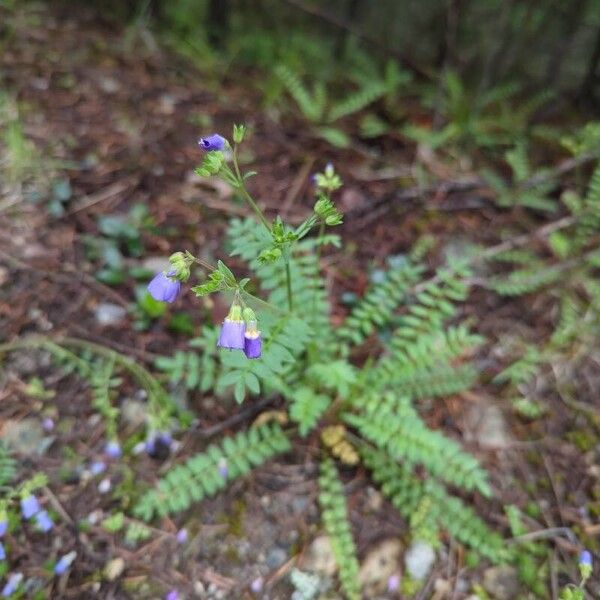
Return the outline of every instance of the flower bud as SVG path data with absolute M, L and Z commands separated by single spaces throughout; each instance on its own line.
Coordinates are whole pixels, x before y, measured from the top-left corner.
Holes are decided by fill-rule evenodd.
M 220 151 L 224 149 L 227 144 L 227 140 L 223 137 L 218 134 L 214 134 L 204 138 L 200 138 L 198 142 L 199 146 L 206 151 Z
M 233 139 L 234 143 L 239 144 L 243 141 L 246 131 L 246 126 L 244 125 L 235 125 L 234 123 L 233 128 Z
M 581 552 L 579 559 L 579 569 L 582 579 L 587 580 L 591 576 L 593 568 L 593 562 L 591 553 L 587 549 Z

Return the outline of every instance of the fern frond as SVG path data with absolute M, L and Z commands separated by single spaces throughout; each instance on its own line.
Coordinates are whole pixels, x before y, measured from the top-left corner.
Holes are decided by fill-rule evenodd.
M 392 389 L 399 394 L 419 398 L 451 394 L 470 387 L 476 379 L 478 371 L 472 363 L 453 365 L 451 362 L 470 353 L 483 342 L 483 338 L 470 332 L 465 323 L 440 331 L 420 336 L 409 345 L 403 340 L 398 345 L 392 337 L 388 353 L 382 357 L 368 374 L 369 385 L 379 389 Z
M 503 562 L 508 556 L 503 539 L 489 528 L 485 522 L 477 516 L 475 512 L 458 498 L 450 496 L 443 487 L 430 478 L 424 480 L 416 476 L 412 468 L 408 465 L 396 462 L 384 452 L 365 446 L 361 450 L 361 456 L 365 465 L 371 470 L 374 481 L 379 484 L 382 492 L 388 498 L 404 518 L 409 519 L 417 512 L 422 502 L 427 498 L 431 501 L 428 508 L 428 518 L 435 521 L 439 527 L 445 529 L 454 538 L 471 547 L 494 562 Z
M 514 385 L 518 385 L 526 382 L 536 375 L 538 371 L 543 358 L 542 354 L 538 348 L 532 345 L 528 345 L 525 350 L 522 357 L 505 369 L 494 378 L 494 382 L 499 383 L 509 382 Z
M 294 390 L 291 397 L 289 413 L 291 419 L 299 424 L 299 433 L 303 437 L 313 428 L 330 405 L 330 398 L 324 395 L 318 394 L 308 387 L 302 387 L 297 390 Z
M 303 115 L 309 120 L 313 122 L 319 122 L 323 116 L 322 110 L 324 105 L 321 92 L 317 92 L 313 97 L 297 75 L 284 65 L 281 64 L 275 67 L 275 74 L 279 77 L 285 88 L 290 95 L 296 102 Z
M 487 287 L 504 296 L 517 296 L 534 292 L 547 285 L 556 281 L 560 278 L 562 271 L 554 266 L 546 267 L 540 265 L 533 268 L 530 267 L 516 270 L 505 276 L 498 276 L 490 278 L 487 282 Z
M 161 517 L 188 509 L 193 502 L 197 502 L 208 496 L 213 496 L 230 482 L 248 473 L 252 468 L 262 464 L 277 454 L 285 452 L 290 448 L 289 440 L 281 428 L 276 424 L 267 424 L 262 426 L 250 428 L 247 432 L 240 432 L 236 436 L 224 438 L 220 445 L 210 445 L 205 451 L 190 458 L 185 463 L 172 468 L 158 483 L 155 488 L 145 493 L 139 500 L 134 509 L 135 515 L 148 522 L 155 516 Z
M 343 100 L 334 104 L 329 111 L 326 119 L 331 123 L 343 118 L 359 112 L 383 96 L 386 92 L 386 86 L 384 82 L 378 81 L 366 83 L 362 88 L 348 96 Z
M 186 388 L 190 390 L 196 389 L 205 392 L 213 388 L 215 382 L 217 369 L 217 341 L 219 333 L 217 327 L 203 326 L 202 335 L 189 341 L 189 345 L 194 348 L 198 348 L 202 351 L 176 351 L 173 356 L 159 356 L 155 361 L 156 368 L 166 373 L 171 383 L 176 384 L 183 382 Z
M 397 398 L 392 394 L 388 393 L 380 397 L 368 399 L 364 404 L 361 414 L 348 414 L 344 416 L 345 421 L 359 430 L 363 437 L 390 454 L 393 459 L 405 461 L 409 465 L 421 464 L 433 475 L 447 482 L 468 490 L 476 489 L 486 496 L 491 495 L 486 472 L 481 468 L 474 457 L 462 451 L 457 443 L 438 432 L 428 428 L 414 409 L 407 398 Z
M 341 327 L 337 330 L 337 334 L 340 339 L 350 341 L 358 345 L 377 328 L 381 328 L 392 320 L 394 312 L 405 297 L 410 288 L 417 282 L 423 271 L 423 266 L 415 265 L 407 260 L 387 270 L 383 281 L 372 284 L 362 299 L 354 308 Z
M 356 555 L 356 550 L 348 518 L 346 502 L 343 487 L 333 460 L 325 457 L 320 466 L 319 489 L 319 501 L 321 508 L 322 518 L 325 529 L 330 539 L 333 551 L 339 571 L 340 584 L 344 593 L 349 600 L 360 600 L 359 565 Z
M 17 462 L 10 454 L 10 452 L 7 446 L 4 442 L 0 442 L 0 488 L 6 486 L 12 482 L 16 474 L 17 468 Z

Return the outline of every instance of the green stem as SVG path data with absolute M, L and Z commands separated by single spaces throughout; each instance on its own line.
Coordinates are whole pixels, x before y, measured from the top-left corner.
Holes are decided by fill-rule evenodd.
M 239 168 L 237 160 L 237 146 L 234 146 L 233 153 L 233 163 L 238 183 L 238 188 L 261 222 L 270 234 L 271 228 L 263 213 L 245 187 L 244 181 Z
M 290 312 L 293 312 L 293 296 L 291 282 L 290 256 L 285 256 L 286 276 L 287 293 L 288 301 L 288 307 Z
M 318 272 L 320 272 L 320 268 L 321 252 L 323 243 L 323 239 L 326 225 L 324 221 L 321 221 L 320 225 L 319 230 L 317 241 L 316 264 Z M 313 300 L 313 304 L 312 311 L 314 315 L 316 309 L 317 299 L 319 288 L 316 284 Z

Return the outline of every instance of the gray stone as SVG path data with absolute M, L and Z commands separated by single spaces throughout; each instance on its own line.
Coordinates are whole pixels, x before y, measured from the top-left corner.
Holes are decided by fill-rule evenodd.
M 513 600 L 519 597 L 520 589 L 517 577 L 517 573 L 516 569 L 510 566 L 489 567 L 484 573 L 483 582 L 483 586 L 490 595 L 497 600 Z
M 106 326 L 112 326 L 120 324 L 127 315 L 127 310 L 123 307 L 119 305 L 110 303 L 99 303 L 95 310 L 95 318 L 99 325 Z
M 468 441 L 474 441 L 484 448 L 504 448 L 510 445 L 512 441 L 506 422 L 505 418 L 500 408 L 484 398 L 472 404 L 466 415 L 466 424 L 465 439 Z
M 423 541 L 416 541 L 411 544 L 404 558 L 405 567 L 410 576 L 414 579 L 420 581 L 425 579 L 432 567 L 435 560 L 435 551 L 431 545 Z
M 121 409 L 121 417 L 124 423 L 136 427 L 145 423 L 148 410 L 147 403 L 127 398 L 122 402 Z
M 265 563 L 270 570 L 275 570 L 287 561 L 288 556 L 286 551 L 278 546 L 274 546 L 267 551 Z
M 0 439 L 4 441 L 12 451 L 25 455 L 44 455 L 54 440 L 54 437 L 46 437 L 41 424 L 37 418 L 32 417 L 28 417 L 20 420 L 9 419 L 5 421 L 0 433 Z
M 330 538 L 325 534 L 314 539 L 309 547 L 302 565 L 303 570 L 319 573 L 331 577 L 336 573 L 337 569 L 336 561 L 334 556 Z

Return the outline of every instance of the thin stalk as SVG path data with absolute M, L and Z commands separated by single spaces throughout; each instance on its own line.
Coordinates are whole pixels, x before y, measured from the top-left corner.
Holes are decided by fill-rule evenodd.
M 235 172 L 238 182 L 238 188 L 261 222 L 270 234 L 271 228 L 263 213 L 245 187 L 244 181 L 239 168 L 237 160 L 237 146 L 235 146 L 233 150 L 233 163 Z
M 323 243 L 323 239 L 325 230 L 325 222 L 321 221 L 317 240 L 317 244 L 316 261 L 317 269 L 320 273 L 320 268 L 321 252 Z M 316 309 L 317 300 L 318 292 L 318 286 L 315 286 L 312 311 L 314 313 Z
M 286 276 L 286 280 L 288 303 L 289 312 L 293 312 L 293 296 L 291 282 L 291 278 L 290 257 L 288 256 L 285 257 Z

